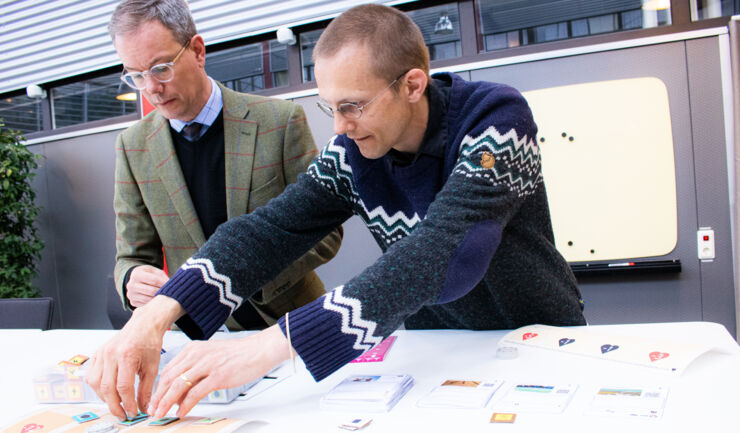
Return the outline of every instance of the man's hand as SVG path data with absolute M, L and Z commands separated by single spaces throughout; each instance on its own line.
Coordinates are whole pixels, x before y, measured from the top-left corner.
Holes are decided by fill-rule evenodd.
M 164 296 L 157 296 L 145 306 L 137 309 L 121 331 L 96 351 L 85 380 L 108 406 L 111 413 L 121 419 L 134 417 L 140 409 L 142 413 L 147 408 L 158 369 L 164 332 L 185 312 L 178 302 L 172 299 Z M 138 411 L 137 408 L 137 395 L 134 389 L 136 375 L 139 375 L 138 398 Z
M 178 404 L 177 417 L 183 417 L 202 399 L 214 390 L 232 388 L 262 377 L 276 365 L 289 358 L 288 343 L 277 324 L 260 332 L 240 339 L 204 341 L 193 341 L 167 365 L 161 374 L 157 388 L 147 412 L 155 418 L 163 418 L 174 404 Z
M 168 281 L 169 277 L 164 271 L 155 267 L 147 265 L 141 265 L 135 267 L 131 272 L 126 287 L 126 296 L 133 307 L 141 307 L 150 301 L 161 287 Z

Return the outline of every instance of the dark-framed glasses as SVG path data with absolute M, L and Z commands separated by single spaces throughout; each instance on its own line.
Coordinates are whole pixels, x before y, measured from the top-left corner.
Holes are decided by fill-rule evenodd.
M 348 102 L 339 104 L 336 109 L 332 108 L 329 104 L 323 101 L 317 101 L 318 107 L 326 114 L 333 119 L 336 112 L 349 119 L 358 119 L 362 116 L 363 110 L 379 97 L 383 93 L 390 88 L 408 72 L 408 70 L 400 75 L 387 86 L 366 103 L 361 105 L 356 102 Z
M 122 81 L 131 87 L 138 90 L 142 90 L 146 88 L 146 75 L 162 83 L 171 81 L 174 77 L 175 72 L 174 67 L 175 63 L 189 45 L 189 40 L 179 51 L 175 57 L 171 62 L 154 65 L 148 71 L 138 72 L 124 72 L 120 77 Z

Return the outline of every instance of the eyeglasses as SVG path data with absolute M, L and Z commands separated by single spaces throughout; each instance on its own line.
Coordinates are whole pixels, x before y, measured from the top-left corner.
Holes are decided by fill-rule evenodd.
M 317 105 L 324 113 L 333 118 L 336 112 L 349 119 L 359 119 L 362 115 L 364 109 L 374 101 L 383 93 L 390 88 L 409 71 L 406 71 L 393 80 L 389 85 L 378 93 L 378 94 L 365 104 L 361 105 L 356 102 L 352 102 L 342 103 L 337 106 L 336 110 L 332 108 L 329 104 L 323 101 L 317 101 Z
M 142 90 L 146 88 L 146 76 L 149 75 L 154 79 L 162 83 L 168 82 L 173 79 L 175 74 L 174 65 L 175 63 L 189 45 L 190 41 L 187 42 L 179 51 L 175 57 L 171 62 L 159 64 L 151 67 L 149 71 L 137 72 L 125 72 L 121 75 L 120 79 L 125 83 L 131 87 L 138 90 Z

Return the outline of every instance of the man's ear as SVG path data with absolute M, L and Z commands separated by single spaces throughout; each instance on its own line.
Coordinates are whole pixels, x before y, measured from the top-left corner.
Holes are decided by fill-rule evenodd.
M 425 91 L 429 80 L 428 76 L 422 69 L 414 68 L 407 72 L 401 80 L 406 86 L 408 90 L 408 100 L 412 103 L 418 102 L 425 95 Z
M 200 34 L 196 34 L 191 40 L 189 48 L 194 51 L 197 63 L 203 68 L 205 64 L 206 53 L 204 40 Z

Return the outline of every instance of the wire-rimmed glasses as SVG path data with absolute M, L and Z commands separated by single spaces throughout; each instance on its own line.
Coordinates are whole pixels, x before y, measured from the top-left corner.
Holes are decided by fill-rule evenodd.
M 317 101 L 318 107 L 326 114 L 333 119 L 335 111 L 339 113 L 344 117 L 350 119 L 358 119 L 362 116 L 363 110 L 379 97 L 383 93 L 390 88 L 409 71 L 406 71 L 393 80 L 387 87 L 382 90 L 366 103 L 361 105 L 356 102 L 348 102 L 339 104 L 336 109 L 332 108 L 329 104 L 323 101 Z

